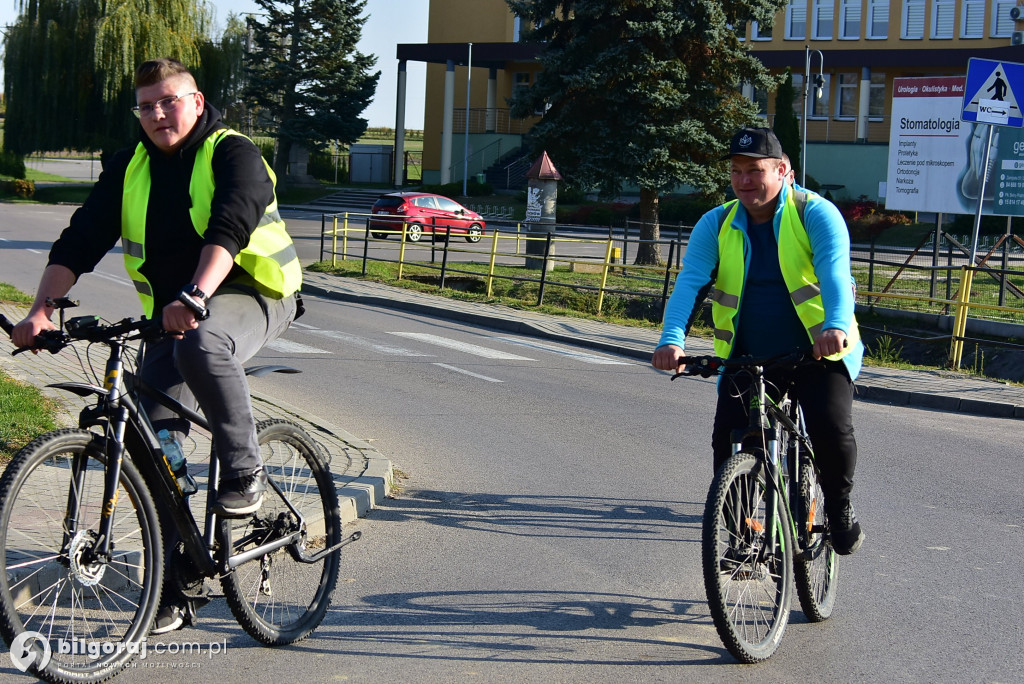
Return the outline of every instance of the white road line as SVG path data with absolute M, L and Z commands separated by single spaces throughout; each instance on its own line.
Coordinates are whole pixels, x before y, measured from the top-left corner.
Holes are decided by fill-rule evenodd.
M 100 271 L 94 271 L 86 275 L 90 275 L 111 281 L 119 284 L 130 285 L 132 284 L 131 280 L 126 277 L 120 277 Z
M 490 336 L 494 339 L 526 347 L 538 349 L 552 353 L 567 356 L 588 363 L 614 365 L 633 365 L 628 362 L 618 360 L 574 350 L 553 346 L 531 341 L 501 336 Z
M 376 343 L 370 340 L 338 331 L 328 330 L 312 330 L 313 334 L 329 337 L 346 343 L 354 347 L 367 348 L 385 354 L 418 357 L 430 356 L 432 355 L 418 352 L 409 349 Z
M 392 332 L 389 334 L 418 340 L 423 342 L 490 359 L 531 361 L 532 359 L 476 345 L 425 333 L 403 332 Z
M 479 374 L 443 363 L 435 362 L 432 365 L 438 366 L 445 369 L 490 382 L 499 383 L 504 381 Z
M 330 354 L 331 352 L 325 350 L 288 340 L 279 338 L 266 344 L 264 348 L 269 348 L 282 353 L 293 354 Z
M 302 328 L 309 331 L 320 330 L 314 326 L 307 324 L 299 322 L 293 321 L 290 327 Z

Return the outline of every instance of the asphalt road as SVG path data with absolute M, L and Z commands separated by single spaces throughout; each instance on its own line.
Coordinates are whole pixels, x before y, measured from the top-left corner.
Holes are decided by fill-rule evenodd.
M 240 631 L 221 600 L 204 609 L 199 626 L 162 638 L 163 643 L 224 643 L 227 652 L 214 655 L 152 654 L 117 681 L 177 681 L 188 671 L 199 681 L 415 682 L 838 681 L 1018 681 L 1024 662 L 1019 646 L 1024 613 L 1019 573 L 1023 563 L 1021 439 L 1017 422 L 857 402 L 855 416 L 861 455 L 854 501 L 869 538 L 858 555 L 840 560 L 840 592 L 835 616 L 824 624 L 808 624 L 797 606 L 781 649 L 769 662 L 755 667 L 736 665 L 719 643 L 707 612 L 699 567 L 699 520 L 711 475 L 708 448 L 714 393 L 711 382 L 693 379 L 675 381 L 629 359 L 401 312 L 310 298 L 310 312 L 261 357 L 284 360 L 306 372 L 285 380 L 257 378 L 258 388 L 372 441 L 405 475 L 403 492 L 352 526 L 365 536 L 346 550 L 341 581 L 324 625 L 308 640 L 288 648 L 264 649 Z M 31 291 L 49 246 L 71 209 L 0 204 L 0 279 Z M 86 310 L 120 316 L 136 307 L 117 255 L 112 255 L 74 291 Z M 320 222 L 289 221 L 305 259 Z M 16 674 L 2 658 L 0 678 Z

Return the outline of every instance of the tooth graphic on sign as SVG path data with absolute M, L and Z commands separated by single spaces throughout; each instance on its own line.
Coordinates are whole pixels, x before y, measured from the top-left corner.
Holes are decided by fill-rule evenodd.
M 961 182 L 961 192 L 966 199 L 977 199 L 981 185 L 985 146 L 984 126 L 976 125 L 973 132 L 970 144 L 969 161 L 969 166 Z M 997 163 L 997 154 L 999 134 L 999 129 L 994 127 L 989 153 L 989 159 L 984 194 L 984 200 L 991 200 L 994 196 L 993 172 Z

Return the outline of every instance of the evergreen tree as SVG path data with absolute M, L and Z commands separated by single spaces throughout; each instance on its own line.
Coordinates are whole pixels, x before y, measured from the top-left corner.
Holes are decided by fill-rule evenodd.
M 787 68 L 785 79 L 780 85 L 776 93 L 775 106 L 775 116 L 773 129 L 779 139 L 783 149 L 789 156 L 794 170 L 798 178 L 802 165 L 799 120 L 794 111 L 793 106 L 796 95 L 793 85 L 792 72 Z
M 743 97 L 737 88 L 742 81 L 772 91 L 777 86 L 762 64 L 751 55 L 734 28 L 752 19 L 768 25 L 786 0 L 644 0 L 505 0 L 513 12 L 535 28 L 526 32 L 527 39 L 546 42 L 540 61 L 543 67 L 533 87 L 520 92 L 511 100 L 513 115 L 525 117 L 538 110 L 546 113 L 531 132 L 535 151 L 546 150 L 561 172 L 577 185 L 599 188 L 604 196 L 617 194 L 625 182 L 641 187 L 642 242 L 637 253 L 636 263 L 657 263 L 662 259 L 657 245 L 650 241 L 659 239 L 658 199 L 661 194 L 684 184 L 694 187 L 708 197 L 719 197 L 727 181 L 727 165 L 720 160 L 735 129 L 756 119 L 757 105 Z
M 129 144 L 138 138 L 138 125 L 129 110 L 135 103 L 132 75 L 140 62 L 159 56 L 173 56 L 190 65 L 197 65 L 200 44 L 208 39 L 210 10 L 201 0 L 22 0 L 19 4 L 20 15 L 4 37 L 4 88 L 8 105 L 5 127 L 5 149 L 18 154 L 71 148 L 88 150 L 111 149 Z
M 362 15 L 367 0 L 293 0 L 289 2 L 256 0 L 263 13 L 257 17 L 248 17 L 254 43 L 250 63 L 247 97 L 257 106 L 273 117 L 278 145 L 274 166 L 279 182 L 285 182 L 287 166 L 293 145 L 302 145 L 314 151 L 322 150 L 334 140 L 347 145 L 355 142 L 366 129 L 367 121 L 360 116 L 373 98 L 380 72 L 370 73 L 376 62 L 376 57 L 358 52 L 356 48 L 365 19 Z

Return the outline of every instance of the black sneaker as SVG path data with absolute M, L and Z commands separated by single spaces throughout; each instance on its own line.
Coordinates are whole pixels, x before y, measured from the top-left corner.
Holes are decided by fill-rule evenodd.
M 182 607 L 177 605 L 167 605 L 160 609 L 157 613 L 150 635 L 159 635 L 183 628 L 188 621 L 187 611 Z
M 257 471 L 247 476 L 221 481 L 218 497 L 213 507 L 214 512 L 224 517 L 240 517 L 256 511 L 262 504 L 268 481 L 265 469 L 261 466 Z
M 829 521 L 832 545 L 838 555 L 849 555 L 855 553 L 863 543 L 865 536 L 855 514 L 852 504 L 848 501 L 836 512 L 829 515 Z

